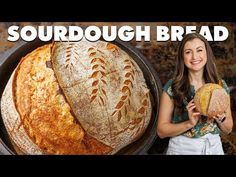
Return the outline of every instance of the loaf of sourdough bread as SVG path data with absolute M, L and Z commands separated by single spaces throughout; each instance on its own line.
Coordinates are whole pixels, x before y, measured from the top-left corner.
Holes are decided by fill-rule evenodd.
M 114 154 L 118 151 L 136 140 L 143 134 L 147 127 L 151 117 L 152 110 L 149 90 L 146 84 L 142 71 L 133 59 L 123 50 L 116 45 L 102 41 L 91 42 L 84 39 L 78 42 L 55 42 L 40 47 L 23 57 L 12 75 L 4 91 L 1 101 L 1 112 L 4 123 L 10 137 L 19 154 Z
M 196 108 L 202 115 L 210 117 L 216 116 L 217 114 L 221 114 L 225 112 L 227 109 L 230 103 L 230 99 L 224 88 L 217 84 L 209 83 L 202 86 L 202 87 L 197 90 L 194 98 L 194 102 L 196 106 Z

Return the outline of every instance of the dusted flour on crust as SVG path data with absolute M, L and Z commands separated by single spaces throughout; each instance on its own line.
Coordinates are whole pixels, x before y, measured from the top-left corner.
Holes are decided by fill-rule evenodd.
M 230 101 L 229 95 L 226 92 L 220 85 L 216 84 L 209 83 L 202 86 L 202 87 L 197 90 L 195 95 L 194 100 L 196 107 L 197 110 L 203 115 L 210 117 L 216 116 L 217 114 L 221 114 L 225 112 L 229 105 Z
M 124 51 L 117 46 L 103 41 L 91 42 L 83 40 L 79 42 L 57 42 L 53 44 L 52 51 L 52 64 L 56 74 L 59 83 L 74 113 L 84 129 L 88 134 L 107 145 L 117 150 L 125 146 L 139 137 L 145 130 L 151 117 L 151 105 L 149 91 L 144 79 L 143 73 L 133 59 Z
M 147 127 L 151 117 L 151 110 L 150 94 L 144 79 L 142 71 L 130 56 L 116 45 L 102 41 L 92 42 L 83 40 L 79 42 L 55 42 L 52 44 L 45 45 L 36 49 L 23 58 L 12 75 L 4 91 L 1 102 L 1 111 L 4 123 L 11 138 L 20 153 L 27 154 L 113 154 L 137 139 L 142 135 Z

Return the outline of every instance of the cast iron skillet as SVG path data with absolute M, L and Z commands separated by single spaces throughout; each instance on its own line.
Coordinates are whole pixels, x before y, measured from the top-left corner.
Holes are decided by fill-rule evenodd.
M 119 40 L 115 40 L 113 43 L 117 45 L 122 49 L 128 53 L 136 62 L 139 66 L 143 72 L 148 86 L 151 92 L 152 109 L 152 116 L 149 124 L 146 130 L 142 136 L 137 140 L 133 143 L 127 146 L 120 150 L 117 154 L 147 154 L 147 152 L 155 141 L 157 137 L 156 132 L 156 127 L 158 115 L 159 107 L 159 101 L 162 87 L 159 79 L 156 72 L 146 58 L 134 47 L 127 43 L 123 42 Z M 19 62 L 21 58 L 38 47 L 45 44 L 47 43 L 37 39 L 31 42 L 27 42 L 21 41 L 14 47 L 8 51 L 4 53 L 0 61 L 0 96 L 1 98 L 5 87 L 13 71 Z M 5 154 L 16 154 L 13 148 L 3 122 L 1 115 L 0 116 L 0 153 Z

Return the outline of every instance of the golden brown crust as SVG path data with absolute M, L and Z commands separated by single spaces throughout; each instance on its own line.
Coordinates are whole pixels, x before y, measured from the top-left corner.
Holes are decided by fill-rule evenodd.
M 198 89 L 195 95 L 194 100 L 196 107 L 196 108 L 202 115 L 212 117 L 212 116 L 223 112 L 226 111 L 227 105 L 229 104 L 228 99 L 229 101 L 228 96 L 226 92 L 220 85 L 216 84 L 209 83 L 202 86 L 202 87 Z
M 60 89 L 53 72 L 52 68 L 48 68 L 46 62 L 50 62 L 50 49 L 51 45 L 46 45 L 37 49 L 22 59 L 22 61 L 18 67 L 15 76 L 15 81 L 13 84 L 15 99 L 15 103 L 23 126 L 34 143 L 38 145 L 43 152 L 47 154 L 106 154 L 110 152 L 113 149 L 101 143 L 91 137 L 87 136 L 85 137 L 85 133 L 81 126 L 76 123 L 71 111 L 70 107 L 64 98 L 60 91 Z M 86 139 L 90 139 L 87 143 Z M 20 147 L 21 144 L 17 143 Z
M 194 101 L 196 108 L 197 111 L 201 112 L 202 115 L 201 109 L 200 98 L 201 100 L 200 93 L 201 93 L 200 90 L 202 88 L 199 88 L 196 92 L 194 97 Z
M 9 136 L 13 143 L 13 146 L 18 148 L 15 148 L 16 152 L 20 154 L 41 154 L 43 153 L 41 149 L 31 140 L 23 126 L 20 116 L 16 108 L 13 95 L 13 80 L 15 73 L 14 71 L 8 82 L 2 96 L 1 103 L 1 108 L 2 118 L 5 126 L 9 135 Z
M 131 143 L 141 136 L 144 132 L 150 120 L 152 111 L 151 107 L 150 94 L 146 84 L 141 70 L 131 57 L 117 46 L 110 43 L 100 41 L 92 43 L 85 40 L 77 43 L 57 43 L 45 45 L 36 49 L 23 58 L 12 75 L 3 94 L 1 105 L 4 123 L 12 140 L 16 146 L 17 152 L 25 154 L 114 154 L 122 148 Z

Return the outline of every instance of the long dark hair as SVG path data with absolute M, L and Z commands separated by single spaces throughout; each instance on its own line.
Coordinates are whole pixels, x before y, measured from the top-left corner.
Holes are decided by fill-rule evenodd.
M 212 51 L 211 47 L 206 39 L 201 35 L 197 33 L 192 33 L 185 35 L 179 45 L 176 67 L 173 79 L 172 88 L 174 103 L 174 104 L 177 109 L 177 113 L 181 114 L 182 112 L 183 114 L 183 102 L 185 99 L 188 103 L 191 99 L 191 93 L 190 82 L 188 76 L 188 69 L 185 65 L 183 55 L 184 57 L 184 52 L 183 52 L 186 42 L 190 41 L 196 38 L 197 38 L 204 42 L 207 54 L 207 61 L 205 66 L 204 67 L 203 76 L 206 83 L 218 83 L 219 79 L 220 79 L 217 70 L 215 62 L 215 57 Z

